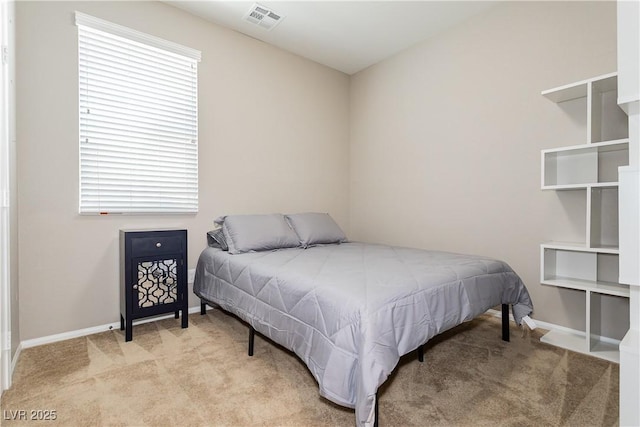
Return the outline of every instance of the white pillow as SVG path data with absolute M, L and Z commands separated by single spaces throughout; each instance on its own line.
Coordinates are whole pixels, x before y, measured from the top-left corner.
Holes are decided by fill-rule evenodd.
M 296 247 L 300 245 L 296 234 L 291 228 L 282 214 L 268 214 L 264 215 L 230 215 L 223 218 L 222 228 L 228 248 L 230 254 L 238 254 L 248 252 L 278 249 Z
M 342 243 L 347 241 L 346 237 L 343 231 L 333 219 L 326 213 L 301 213 L 299 214 L 290 214 L 285 216 L 290 225 L 298 236 L 301 245 L 306 248 L 313 245 L 322 244 Z

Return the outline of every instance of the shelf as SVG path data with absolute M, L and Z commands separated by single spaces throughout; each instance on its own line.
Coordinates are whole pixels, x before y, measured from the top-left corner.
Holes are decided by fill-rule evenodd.
M 542 249 L 553 249 L 566 251 L 587 252 L 592 253 L 615 254 L 619 254 L 619 250 L 618 247 L 614 246 L 588 247 L 584 242 L 580 243 L 574 242 L 555 242 L 551 241 L 553 242 L 548 242 L 541 245 Z
M 624 297 L 628 298 L 630 293 L 628 285 L 624 285 L 614 282 L 594 281 L 571 278 L 552 276 L 544 279 L 541 283 L 547 285 L 584 291 L 588 291 L 600 294 Z
M 628 129 L 626 125 L 627 116 L 617 103 L 617 73 L 608 74 L 542 91 L 543 96 L 557 104 L 569 103 L 560 108 L 576 111 L 576 107 L 584 111 L 584 115 L 580 115 L 580 119 L 587 118 L 586 133 L 586 142 L 591 143 L 628 137 Z
M 585 190 L 591 188 L 618 188 L 619 184 L 618 182 L 603 182 L 601 183 L 577 184 L 553 185 L 547 185 L 540 188 L 543 190 L 563 191 L 574 190 Z
M 564 331 L 554 330 L 544 335 L 540 340 L 545 343 L 573 351 L 607 360 L 615 363 L 619 363 L 619 354 L 618 345 L 601 341 L 592 346 L 590 351 L 588 347 L 586 336 Z
M 614 140 L 542 150 L 541 155 L 542 180 L 541 185 L 542 190 L 569 190 L 600 186 L 607 187 L 614 187 L 618 185 L 618 168 L 629 164 L 629 138 L 623 138 Z
M 615 90 L 617 86 L 617 72 L 614 72 L 596 77 L 546 90 L 542 91 L 541 94 L 553 102 L 558 103 L 580 98 L 587 97 L 589 83 L 598 82 L 601 92 Z
M 625 297 L 629 297 L 629 288 L 625 285 L 618 284 L 619 273 L 617 248 L 588 248 L 582 245 L 567 243 L 569 244 L 541 244 L 541 259 L 540 280 L 541 284 L 602 294 Z
M 622 138 L 620 139 L 584 144 L 547 149 L 542 150 L 543 153 L 565 152 L 569 152 L 577 150 L 593 150 L 595 149 L 599 152 L 606 152 L 613 151 L 626 150 L 629 142 L 629 138 Z

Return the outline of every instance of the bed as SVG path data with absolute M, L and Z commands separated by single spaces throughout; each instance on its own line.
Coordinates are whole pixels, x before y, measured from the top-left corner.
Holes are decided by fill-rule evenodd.
M 211 240 L 215 243 L 202 252 L 197 264 L 193 290 L 202 302 L 234 314 L 249 324 L 251 328 L 295 353 L 307 366 L 318 383 L 320 395 L 340 405 L 355 408 L 357 425 L 372 426 L 376 420 L 376 393 L 397 364 L 401 356 L 419 348 L 431 338 L 498 305 L 510 305 L 517 324 L 534 309 L 527 290 L 516 273 L 505 262 L 485 257 L 347 241 L 337 224 L 326 214 L 310 213 L 293 215 L 243 216 L 222 217 L 218 222 L 223 226 Z

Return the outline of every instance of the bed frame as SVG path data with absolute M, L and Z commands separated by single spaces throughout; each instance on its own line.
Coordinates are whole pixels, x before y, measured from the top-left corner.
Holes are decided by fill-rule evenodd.
M 508 342 L 510 341 L 509 319 L 509 304 L 502 304 L 501 314 L 502 334 L 502 340 Z M 256 330 L 249 324 L 248 356 L 253 356 L 254 352 L 254 341 Z M 420 363 L 424 363 L 424 343 L 416 349 L 417 358 Z M 216 305 L 208 302 L 201 298 L 200 309 L 200 315 L 206 315 L 206 308 L 207 304 L 212 305 Z M 376 395 L 374 411 L 375 411 L 375 416 L 374 427 L 378 427 L 378 400 Z

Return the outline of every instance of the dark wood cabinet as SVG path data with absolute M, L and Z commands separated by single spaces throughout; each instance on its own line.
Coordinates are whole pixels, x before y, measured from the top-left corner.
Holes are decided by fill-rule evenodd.
M 120 230 L 120 268 L 121 294 L 120 298 L 121 330 L 125 330 L 125 341 L 132 341 L 132 323 L 134 319 L 174 312 L 176 320 L 182 315 L 181 324 L 182 328 L 188 327 L 187 268 L 187 230 Z

